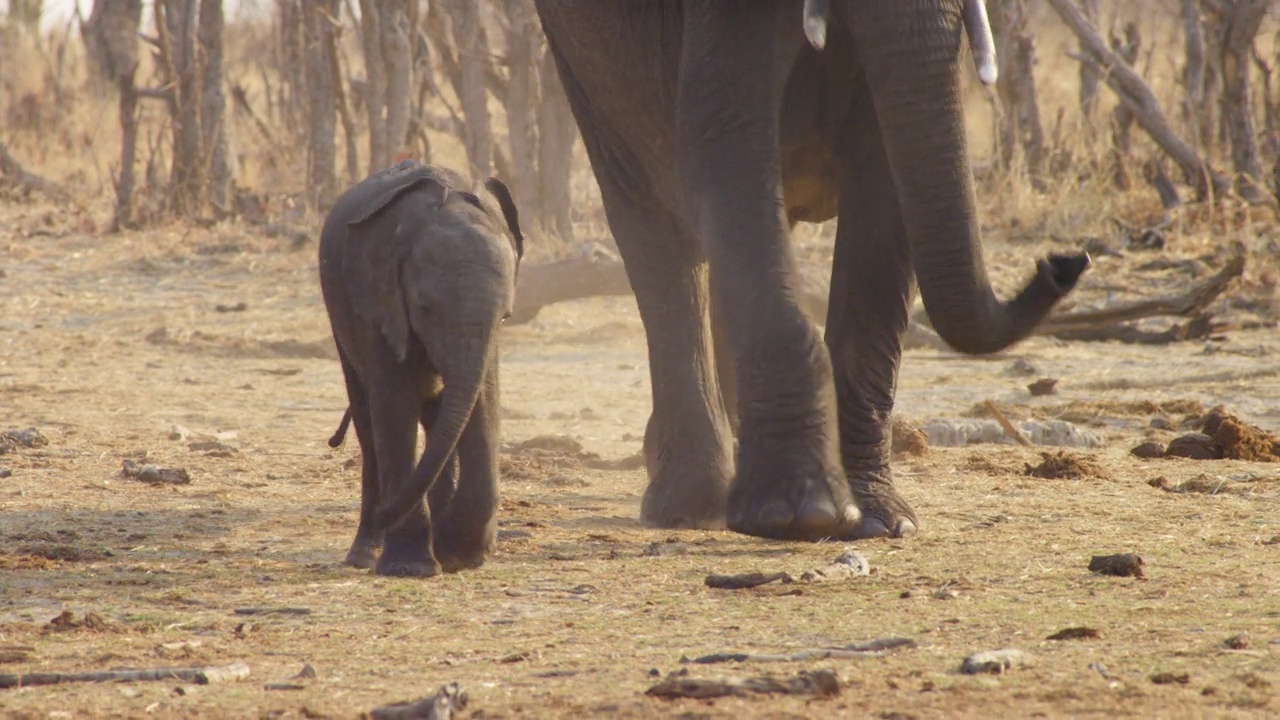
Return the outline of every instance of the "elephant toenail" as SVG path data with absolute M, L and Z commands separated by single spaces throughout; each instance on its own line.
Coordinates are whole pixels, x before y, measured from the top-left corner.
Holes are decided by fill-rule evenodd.
M 894 537 L 899 538 L 903 538 L 912 536 L 916 534 L 918 530 L 915 524 L 911 521 L 907 519 L 903 519 L 899 523 Z

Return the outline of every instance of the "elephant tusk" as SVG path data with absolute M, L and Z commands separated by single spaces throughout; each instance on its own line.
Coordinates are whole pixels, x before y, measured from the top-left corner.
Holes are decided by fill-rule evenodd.
M 985 0 L 964 0 L 963 17 L 979 78 L 986 85 L 992 85 L 998 80 L 998 62 L 992 33 L 985 5 Z
M 829 0 L 805 0 L 803 10 L 803 26 L 805 34 L 811 45 L 817 50 L 822 50 L 825 46 L 827 30 L 827 21 L 829 9 Z

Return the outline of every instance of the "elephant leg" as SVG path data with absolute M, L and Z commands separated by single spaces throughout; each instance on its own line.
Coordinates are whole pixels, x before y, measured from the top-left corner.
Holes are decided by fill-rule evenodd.
M 874 109 L 865 93 L 860 93 L 843 134 L 845 140 L 838 222 L 825 338 L 833 361 L 838 408 L 841 459 L 854 497 L 863 516 L 849 537 L 898 537 L 913 533 L 919 524 L 912 509 L 894 490 L 889 462 L 891 440 L 890 417 L 893 408 L 903 337 L 907 329 L 914 284 L 912 261 L 895 185 Z
M 713 305 L 723 308 L 728 342 L 733 351 L 738 393 L 738 434 L 737 473 L 729 493 L 728 526 L 735 531 L 763 537 L 813 539 L 845 535 L 860 518 L 840 463 L 831 361 L 825 344 L 797 302 L 799 284 L 781 200 L 779 109 L 789 61 L 805 42 L 801 34 L 783 35 L 777 28 L 790 21 L 780 3 L 704 3 L 686 5 L 678 94 L 682 104 L 677 121 L 676 157 L 690 214 L 708 255 Z
M 361 568 L 372 568 L 377 558 L 377 553 L 383 542 L 383 534 L 372 530 L 372 520 L 380 499 L 379 495 L 377 454 L 374 447 L 367 391 L 339 347 L 340 359 L 348 392 L 349 406 L 358 441 L 362 452 L 361 505 L 358 529 L 344 561 L 348 565 Z
M 404 388 L 413 387 L 416 383 L 388 359 L 371 368 L 369 386 L 374 446 L 376 450 L 380 493 L 385 496 L 396 496 L 403 485 L 409 482 L 414 467 L 417 433 L 421 410 L 418 399 L 405 393 Z M 430 549 L 430 520 L 423 502 L 419 499 L 412 510 L 398 523 L 387 531 L 382 552 L 374 571 L 380 575 L 428 577 L 439 573 L 440 568 Z
M 458 468 L 457 453 L 455 452 L 446 464 L 428 492 L 427 497 L 428 512 L 434 523 L 445 514 L 455 491 L 458 479 Z M 421 413 L 421 423 L 425 434 L 429 438 L 439 410 L 439 399 L 435 398 L 424 403 Z
M 725 413 L 713 360 L 706 267 L 695 239 L 685 234 L 673 214 L 643 190 L 632 186 L 612 171 L 616 160 L 599 161 L 607 151 L 592 143 L 597 175 L 609 223 L 627 270 L 647 336 L 653 408 L 644 434 L 644 455 L 649 482 L 642 500 L 641 521 L 650 527 L 719 529 L 724 527 L 729 485 L 733 474 L 731 429 Z M 594 134 L 586 124 L 583 138 Z
M 715 364 L 722 402 L 728 420 L 735 435 L 737 431 L 737 381 L 735 373 L 733 352 L 729 343 L 726 312 L 721 306 L 713 303 L 711 309 Z
M 480 567 L 494 548 L 496 537 L 496 513 L 499 501 L 497 484 L 499 441 L 498 372 L 492 365 L 487 378 L 458 443 L 456 454 L 458 470 L 457 486 L 445 512 L 432 516 L 433 550 L 444 571 L 453 572 Z

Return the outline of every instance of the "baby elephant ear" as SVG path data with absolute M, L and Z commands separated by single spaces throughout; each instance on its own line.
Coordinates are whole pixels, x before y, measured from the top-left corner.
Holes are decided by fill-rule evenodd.
M 508 227 L 514 239 L 517 258 L 523 258 L 523 239 L 519 224 L 518 212 L 509 190 L 503 182 L 494 177 L 490 177 L 484 183 L 487 190 L 497 199 Z

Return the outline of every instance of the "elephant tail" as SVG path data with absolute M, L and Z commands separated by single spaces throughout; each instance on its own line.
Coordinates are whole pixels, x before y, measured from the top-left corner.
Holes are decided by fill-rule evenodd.
M 352 420 L 352 414 L 349 406 L 344 412 L 343 416 L 337 429 L 328 441 L 328 445 L 332 448 L 337 448 L 344 442 L 346 433 Z

